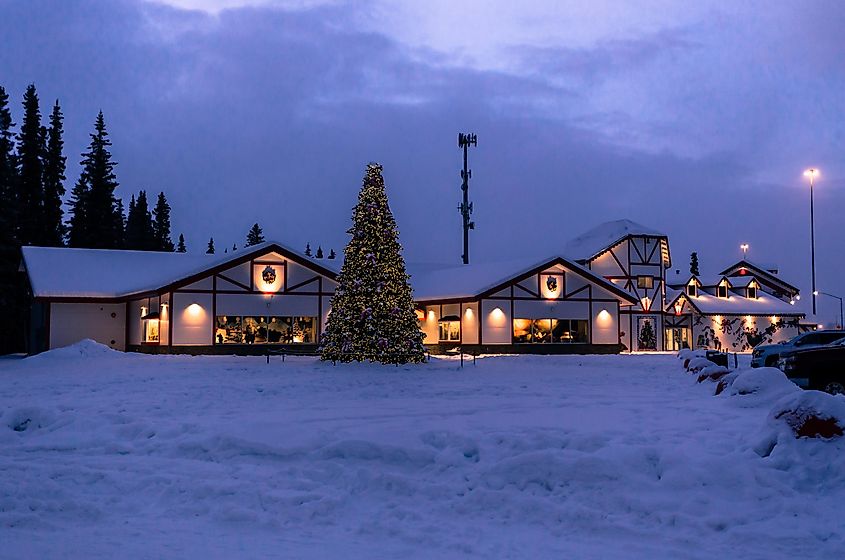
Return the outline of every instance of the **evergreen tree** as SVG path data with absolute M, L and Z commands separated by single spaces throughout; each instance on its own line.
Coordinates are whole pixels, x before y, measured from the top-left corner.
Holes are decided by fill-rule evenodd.
M 4 88 L 0 87 L 0 315 L 3 319 L 0 323 L 0 354 L 26 350 L 24 337 L 26 331 L 23 327 L 28 316 L 26 289 L 21 275 L 18 271 L 20 263 L 20 251 L 17 239 L 17 160 L 15 152 L 15 136 L 13 130 L 14 124 L 9 106 L 9 97 Z
M 321 246 L 318 246 L 315 256 L 318 259 L 322 259 L 323 257 L 323 252 Z
M 261 243 L 265 241 L 263 234 L 263 232 L 258 223 L 255 223 L 251 228 L 248 233 L 246 244 L 245 246 L 247 247 Z
M 236 244 L 233 243 L 232 252 L 233 250 L 233 252 L 237 250 L 237 248 Z
M 90 134 L 91 142 L 81 161 L 82 171 L 80 178 L 87 192 L 84 198 L 85 236 L 83 246 L 94 248 L 115 248 L 120 246 L 120 235 L 117 229 L 119 208 L 114 192 L 118 185 L 114 171 L 116 163 L 111 160 L 111 154 L 108 149 L 111 144 L 108 135 L 102 111 L 100 111 L 95 122 L 95 131 Z
M 154 240 L 155 250 L 173 252 L 174 248 L 170 232 L 170 207 L 163 192 L 161 192 L 158 197 L 153 213 L 155 220 L 152 227 Z
M 312 256 L 312 252 L 310 247 L 310 243 L 307 243 L 306 246 L 304 254 L 309 257 Z
M 142 189 L 138 194 L 137 198 L 133 197 L 130 201 L 130 208 L 126 226 L 125 247 L 129 249 L 147 251 L 152 251 L 158 249 L 151 212 L 149 212 L 146 192 Z
M 699 268 L 699 262 L 697 252 L 692 252 L 690 256 L 690 273 L 693 275 L 698 276 L 700 275 Z
M 183 234 L 180 233 L 176 250 L 176 252 L 182 253 L 186 253 L 186 249 L 185 242 Z
M 331 260 L 335 259 L 336 258 L 336 254 L 334 250 L 332 248 L 327 258 Z
M 44 214 L 43 161 L 45 137 L 42 133 L 40 107 L 35 85 L 29 84 L 23 98 L 24 115 L 18 137 L 18 154 L 19 176 L 17 193 L 18 207 L 18 239 L 22 245 L 40 245 L 44 236 Z
M 214 254 L 215 252 L 214 242 L 213 237 L 211 237 L 208 242 L 206 254 Z
M 114 248 L 125 248 L 126 217 L 124 211 L 124 207 L 122 199 L 117 198 L 115 203 L 114 216 L 113 214 L 114 222 Z
M 72 189 L 69 203 L 70 207 L 70 219 L 67 226 L 68 232 L 68 245 L 71 247 L 87 247 L 89 238 L 87 208 L 89 193 L 87 184 L 81 176 Z
M 14 134 L 12 130 L 14 124 L 8 104 L 9 97 L 4 88 L 0 85 L 0 238 L 0 247 L 4 250 L 9 247 L 14 248 L 16 242 L 17 178 L 17 165 L 14 151 L 15 147 Z
M 380 164 L 370 164 L 367 168 L 356 206 L 353 212 L 353 224 L 349 232 L 351 238 L 345 249 L 344 259 L 321 347 L 321 359 L 346 362 L 367 360 L 393 364 L 424 361 L 423 334 L 418 327 L 409 279 L 401 252 L 396 222 L 389 207 Z
M 60 246 L 64 244 L 65 226 L 63 222 L 62 199 L 65 193 L 64 180 L 65 180 L 66 158 L 63 154 L 63 116 L 58 100 L 54 104 L 50 119 L 50 125 L 47 131 L 43 167 L 43 187 L 44 227 L 42 243 L 48 246 Z

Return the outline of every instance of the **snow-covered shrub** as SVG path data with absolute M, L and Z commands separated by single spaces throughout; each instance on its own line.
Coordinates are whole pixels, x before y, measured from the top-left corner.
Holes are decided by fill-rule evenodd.
M 88 358 L 92 358 L 124 355 L 106 345 L 90 339 L 85 339 L 71 345 L 47 351 L 26 359 L 36 361 L 56 359 Z
M 786 395 L 801 391 L 801 389 L 788 379 L 783 372 L 776 368 L 763 367 L 740 371 L 729 387 L 728 395 L 741 398 L 740 403 L 745 406 L 754 406 L 758 404 L 771 402 Z
M 723 393 L 727 388 L 731 386 L 734 381 L 740 372 L 734 371 L 723 376 L 719 379 L 715 390 L 713 395 L 719 395 Z
M 697 374 L 705 368 L 715 365 L 713 362 L 701 356 L 691 358 L 688 363 L 686 368 L 689 372 Z
M 706 380 L 717 381 L 729 373 L 729 371 L 726 367 L 714 364 L 703 368 L 699 371 L 699 375 L 697 381 L 701 383 Z
M 787 427 L 795 437 L 820 438 L 828 439 L 842 436 L 845 431 L 845 398 L 828 394 L 824 392 L 809 390 L 786 396 L 777 402 L 769 414 L 768 422 L 771 427 L 782 430 Z

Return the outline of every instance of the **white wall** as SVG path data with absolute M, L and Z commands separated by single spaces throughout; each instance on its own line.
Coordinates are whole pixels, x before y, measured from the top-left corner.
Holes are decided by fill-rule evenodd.
M 174 293 L 170 312 L 173 323 L 173 345 L 212 345 L 212 294 L 186 294 Z
M 125 304 L 77 303 L 50 303 L 50 335 L 49 348 L 55 348 L 70 345 L 84 339 L 89 338 L 119 350 L 125 350 L 125 332 L 126 328 Z
M 700 335 L 707 335 L 706 347 L 731 352 L 746 352 L 752 350 L 738 334 L 742 330 L 750 329 L 761 333 L 771 326 L 773 320 L 778 321 L 782 319 L 777 317 L 737 316 L 725 316 L 697 317 L 693 316 L 692 345 L 697 348 L 702 346 L 699 341 Z M 783 342 L 799 334 L 798 327 L 785 326 L 775 331 L 771 337 L 764 340 L 762 344 Z M 729 328 L 723 328 L 727 332 L 722 333 L 723 327 L 728 322 Z M 784 323 L 794 319 L 789 317 Z
M 482 323 L 482 344 L 512 344 L 512 319 L 510 315 L 510 305 L 508 301 L 494 300 L 481 300 L 481 310 L 479 319 Z
M 318 316 L 319 296 L 285 294 L 268 295 L 262 294 L 218 294 L 216 310 L 217 315 L 260 316 Z
M 617 305 L 613 303 L 596 302 L 593 306 L 594 315 L 591 320 L 592 334 L 592 344 L 619 344 L 619 317 L 617 313 Z
M 478 304 L 474 302 L 463 305 L 463 313 L 461 313 L 461 329 L 462 343 L 467 344 L 478 344 Z

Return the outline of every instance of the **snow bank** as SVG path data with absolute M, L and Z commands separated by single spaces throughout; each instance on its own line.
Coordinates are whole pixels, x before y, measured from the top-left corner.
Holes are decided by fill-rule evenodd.
M 713 381 L 717 381 L 729 373 L 729 371 L 726 367 L 710 363 L 712 364 L 703 368 L 699 371 L 699 375 L 697 381 L 701 383 L 706 380 Z
M 784 397 L 775 404 L 770 413 L 767 421 L 770 426 L 777 431 L 788 429 L 797 437 L 815 437 L 828 439 L 842 436 L 845 428 L 845 398 L 835 396 L 819 391 L 808 390 Z
M 698 373 L 704 369 L 713 366 L 714 364 L 713 362 L 703 357 L 694 357 L 689 360 L 686 369 L 692 373 Z
M 85 358 L 125 357 L 127 354 L 113 349 L 106 345 L 97 342 L 91 339 L 85 339 L 74 344 L 67 346 L 50 350 L 25 359 L 31 362 Z

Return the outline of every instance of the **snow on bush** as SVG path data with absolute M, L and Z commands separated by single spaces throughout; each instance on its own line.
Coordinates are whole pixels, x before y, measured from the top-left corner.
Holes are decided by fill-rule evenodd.
M 784 397 L 775 404 L 768 417 L 768 423 L 777 429 L 787 427 L 796 437 L 821 438 L 828 439 L 842 436 L 845 428 L 845 398 L 835 396 L 819 391 L 808 390 Z
M 695 358 L 703 358 L 707 355 L 705 350 L 697 350 L 683 349 L 678 352 L 678 359 L 682 362 L 684 369 L 688 369 L 691 360 Z
M 686 369 L 692 373 L 698 373 L 705 368 L 715 365 L 713 362 L 703 357 L 694 357 L 690 359 L 686 367 Z
M 801 391 L 801 389 L 788 379 L 783 372 L 776 368 L 764 367 L 740 371 L 729 387 L 728 395 L 741 398 L 736 400 L 743 406 L 754 406 L 772 402 L 786 395 Z
M 713 395 L 719 395 L 723 393 L 727 388 L 731 386 L 736 378 L 740 372 L 734 371 L 723 376 L 719 379 L 715 390 Z
M 729 373 L 729 371 L 726 367 L 714 364 L 703 368 L 699 371 L 699 375 L 697 381 L 701 383 L 706 380 L 717 381 Z

